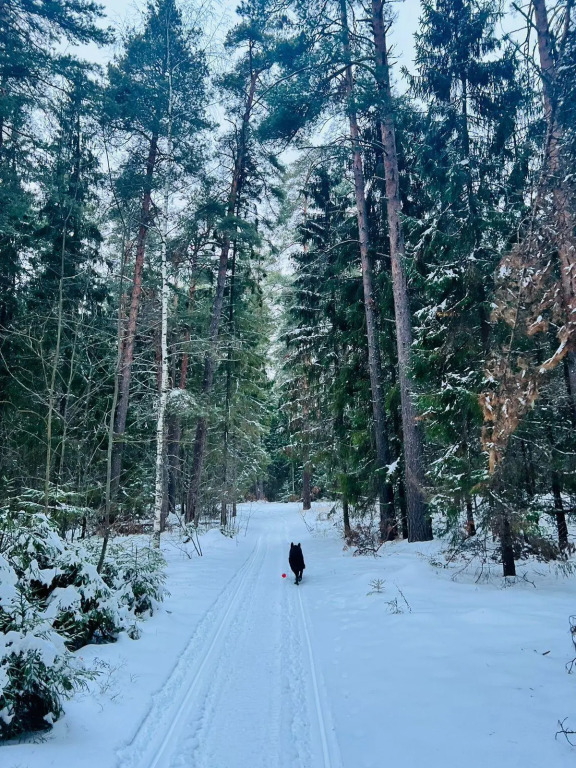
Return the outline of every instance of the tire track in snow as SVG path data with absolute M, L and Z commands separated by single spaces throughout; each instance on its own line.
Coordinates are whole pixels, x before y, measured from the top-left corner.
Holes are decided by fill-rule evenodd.
M 195 693 L 196 685 L 212 658 L 215 649 L 233 620 L 232 615 L 242 602 L 237 599 L 246 588 L 246 583 L 258 564 L 262 542 L 259 538 L 253 551 L 241 567 L 222 590 L 199 624 L 168 678 L 160 690 L 153 696 L 151 706 L 130 743 L 117 751 L 119 768 L 161 768 L 164 759 L 169 757 L 167 747 L 181 721 L 183 713 Z

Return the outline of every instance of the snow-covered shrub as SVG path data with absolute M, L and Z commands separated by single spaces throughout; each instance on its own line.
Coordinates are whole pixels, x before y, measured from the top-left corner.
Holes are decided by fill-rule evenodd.
M 48 578 L 53 578 L 55 574 L 50 570 L 66 548 L 66 543 L 58 534 L 54 524 L 41 512 L 10 511 L 3 508 L 0 512 L 0 551 L 15 569 L 20 578 L 32 564 L 37 572 L 48 571 L 42 575 L 43 582 Z
M 76 529 L 82 525 L 84 521 L 93 520 L 96 514 L 96 510 L 85 505 L 85 495 L 64 486 L 55 486 L 50 483 L 47 500 L 44 490 L 26 489 L 16 496 L 9 499 L 7 503 L 7 508 L 27 513 L 40 513 L 47 514 L 51 522 L 55 523 L 56 529 L 64 537 L 68 531 Z
M 121 604 L 126 607 L 137 616 L 151 615 L 167 594 L 165 587 L 165 560 L 162 554 L 158 549 L 147 546 L 139 546 L 133 542 L 129 547 L 114 543 L 109 546 L 102 571 L 102 575 L 107 584 L 116 591 Z
M 66 647 L 64 639 L 44 616 L 38 603 L 30 602 L 30 594 L 21 584 L 17 574 L 5 557 L 0 554 L 0 739 L 10 738 L 25 732 L 49 729 L 62 713 L 62 700 L 67 698 L 78 688 L 84 686 L 93 674 L 82 667 Z
M 98 573 L 83 547 L 68 543 L 58 535 L 54 523 L 41 512 L 23 512 L 4 513 L 0 518 L 2 535 L 1 551 L 17 574 L 19 589 L 59 634 L 63 636 L 69 649 L 76 649 L 91 642 L 113 642 L 122 630 L 132 626 L 133 620 L 118 597 Z
M 54 627 L 67 638 L 67 644 L 72 649 L 77 649 L 89 643 L 103 643 L 115 641 L 122 630 L 128 631 L 131 636 L 134 623 L 133 617 L 123 604 L 121 598 L 106 582 L 88 558 L 88 554 L 84 548 L 68 546 L 56 563 L 59 574 L 56 580 L 57 585 L 48 598 L 45 614 L 53 620 Z
M 0 739 L 9 738 L 23 732 L 47 729 L 62 714 L 62 701 L 95 674 L 84 669 L 71 652 L 89 643 L 114 641 L 124 629 L 133 639 L 139 636 L 138 617 L 151 614 L 165 595 L 164 559 L 159 551 L 146 547 L 110 545 L 102 576 L 96 569 L 101 544 L 87 548 L 61 538 L 53 521 L 40 511 L 15 511 L 4 508 L 0 510 Z

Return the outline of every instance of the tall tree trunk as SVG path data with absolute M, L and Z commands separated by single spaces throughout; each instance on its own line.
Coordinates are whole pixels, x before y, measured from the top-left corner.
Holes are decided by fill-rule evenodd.
M 309 462 L 306 462 L 303 469 L 302 480 L 302 494 L 303 510 L 306 511 L 311 509 L 311 468 Z
M 106 475 L 104 508 L 104 525 L 103 540 L 97 570 L 100 573 L 104 563 L 110 536 L 110 529 L 114 502 L 112 492 L 113 457 L 115 416 L 119 393 L 119 376 L 122 358 L 122 330 L 124 317 L 123 306 L 123 299 L 121 298 L 117 322 L 117 354 L 114 381 L 114 386 L 107 432 Z M 120 296 L 123 297 L 123 290 L 126 264 L 129 245 L 123 242 L 120 275 Z M 82 538 L 86 536 L 86 517 L 83 521 Z
M 234 242 L 232 256 L 229 297 L 228 325 L 231 338 L 227 353 L 226 368 L 225 412 L 223 442 L 223 476 L 221 510 L 221 525 L 225 526 L 227 522 L 228 489 L 229 481 L 229 441 L 231 425 L 232 374 L 232 345 L 234 337 L 234 311 L 235 291 L 236 247 L 236 242 Z
M 65 227 L 62 234 L 61 255 L 61 272 L 59 280 L 58 299 L 57 327 L 56 346 L 51 371 L 47 418 L 46 437 L 46 453 L 44 483 L 44 513 L 48 515 L 50 488 L 50 484 L 52 461 L 52 436 L 56 397 L 56 378 L 60 362 L 60 352 L 62 336 L 63 320 L 63 292 L 66 244 L 66 234 Z
M 400 475 L 398 486 L 398 494 L 401 518 L 401 522 L 402 538 L 407 540 L 409 535 L 408 520 L 406 498 L 405 485 L 403 477 Z
M 467 519 L 466 526 L 466 532 L 468 536 L 472 536 L 476 535 L 476 527 L 473 508 L 472 499 L 470 495 L 466 495 L 466 515 Z
M 216 353 L 223 302 L 231 240 L 229 234 L 225 233 L 223 238 L 219 261 L 217 281 L 208 339 L 208 349 L 205 357 L 202 390 L 205 412 L 198 420 L 194 442 L 192 466 L 189 490 L 187 500 L 186 521 L 197 521 L 197 511 L 207 436 L 208 422 L 207 410 L 213 385 L 216 363 Z M 252 71 L 251 79 L 239 139 L 238 150 L 233 172 L 231 187 L 228 199 L 227 215 L 231 218 L 235 213 L 245 173 L 247 136 L 258 75 L 258 71 Z
M 553 50 L 546 4 L 546 0 L 533 0 L 534 12 L 539 54 L 545 117 L 547 125 L 547 139 L 545 163 L 545 177 L 552 192 L 556 224 L 555 231 L 556 242 L 560 264 L 561 284 L 564 308 L 566 313 L 566 324 L 570 329 L 570 346 L 567 356 L 567 366 L 568 390 L 571 397 L 572 409 L 576 415 L 576 353 L 574 347 L 574 337 L 576 333 L 576 245 L 576 215 L 572 207 L 562 155 L 562 144 L 564 137 L 563 127 L 558 120 L 556 95 L 558 56 L 562 55 L 562 50 L 558 51 L 556 58 Z
M 565 382 L 570 405 L 570 415 L 573 427 L 576 427 L 576 389 L 574 389 L 576 378 L 576 354 L 573 352 L 569 352 L 566 356 L 563 362 L 563 366 Z
M 344 493 L 342 497 L 343 517 L 344 535 L 346 539 L 349 536 L 351 532 L 349 512 L 349 502 L 346 494 Z
M 566 552 L 568 545 L 568 530 L 561 492 L 561 486 L 559 474 L 556 470 L 552 470 L 552 489 L 553 493 L 558 540 L 559 547 L 561 552 Z
M 503 488 L 502 475 L 502 465 L 501 463 L 496 466 L 492 479 L 492 492 L 490 496 L 490 507 L 491 511 L 490 516 L 495 523 L 493 530 L 493 536 L 497 533 L 500 539 L 500 551 L 504 577 L 512 576 L 516 575 L 513 541 L 513 533 L 509 513 L 502 495 Z
M 181 431 L 177 415 L 172 414 L 167 417 L 167 436 L 166 440 L 167 468 L 167 498 L 166 517 L 170 514 L 174 514 L 176 510 L 179 472 L 180 466 L 180 451 Z
M 545 174 L 552 190 L 556 225 L 555 230 L 556 242 L 560 264 L 561 283 L 564 307 L 567 319 L 566 324 L 570 330 L 570 346 L 564 364 L 567 389 L 572 405 L 572 419 L 576 420 L 576 355 L 574 347 L 576 302 L 576 217 L 570 197 L 562 155 L 562 146 L 564 131 L 557 114 L 557 85 L 558 63 L 563 53 L 570 27 L 569 8 L 565 9 L 567 14 L 564 37 L 557 46 L 556 55 L 553 48 L 545 0 L 533 0 L 533 4 L 539 54 L 545 117 L 547 125 L 547 137 Z M 560 550 L 564 551 L 568 545 L 568 534 L 558 473 L 554 470 L 552 474 L 552 484 Z
M 397 536 L 397 522 L 394 507 L 393 490 L 386 474 L 390 459 L 382 386 L 382 371 L 375 306 L 372 270 L 369 254 L 369 240 L 368 219 L 365 192 L 365 185 L 356 109 L 354 102 L 354 84 L 346 4 L 346 0 L 341 0 L 341 16 L 344 48 L 346 60 L 346 91 L 348 99 L 348 118 L 353 151 L 353 169 L 363 284 L 364 302 L 368 348 L 368 359 L 377 460 L 378 484 L 380 504 L 380 534 L 383 541 L 394 540 Z
M 501 552 L 501 556 L 503 568 L 503 577 L 512 577 L 516 576 L 516 572 L 512 538 L 512 534 L 509 516 L 507 511 L 503 505 L 500 505 L 500 530 Z
M 176 413 L 168 417 L 168 434 L 167 441 L 168 463 L 168 511 L 174 513 L 176 509 L 176 499 L 181 479 L 182 455 L 182 429 L 180 417 Z M 187 346 L 191 339 L 191 332 L 189 324 L 183 335 L 184 347 L 181 360 L 178 388 L 184 391 L 186 387 L 189 362 L 189 354 Z M 187 314 L 191 314 L 194 304 L 197 275 L 197 267 L 199 255 L 199 248 L 195 248 L 191 262 L 191 272 L 187 304 Z M 181 514 L 184 518 L 184 505 L 182 505 Z
M 405 264 L 405 250 L 401 219 L 398 164 L 396 148 L 394 118 L 391 95 L 389 69 L 383 14 L 383 0 L 372 0 L 373 26 L 376 65 L 375 72 L 381 104 L 381 138 L 384 151 L 384 160 L 390 249 L 398 357 L 398 368 L 400 388 L 404 447 L 407 509 L 410 542 L 432 539 L 431 521 L 424 493 L 424 482 L 425 478 L 422 433 L 416 418 L 410 373 L 412 338 L 411 318 Z
M 153 542 L 156 547 L 160 547 L 160 537 L 163 524 L 164 475 L 165 421 L 168 392 L 168 360 L 167 337 L 168 303 L 167 248 L 168 224 L 169 216 L 168 205 L 169 207 L 168 193 L 165 197 L 164 225 L 162 238 L 161 255 L 161 336 L 160 342 L 161 352 L 161 365 L 160 394 L 157 415 L 156 442 L 156 468 L 154 510 Z
M 146 175 L 140 213 L 140 222 L 137 237 L 131 299 L 127 327 L 121 343 L 121 359 L 118 377 L 118 400 L 114 423 L 114 439 L 112 461 L 111 490 L 113 505 L 117 500 L 121 474 L 124 440 L 129 403 L 131 375 L 134 355 L 134 347 L 142 287 L 142 276 L 147 236 L 151 222 L 151 201 L 152 181 L 158 154 L 158 133 L 151 137 L 146 167 Z

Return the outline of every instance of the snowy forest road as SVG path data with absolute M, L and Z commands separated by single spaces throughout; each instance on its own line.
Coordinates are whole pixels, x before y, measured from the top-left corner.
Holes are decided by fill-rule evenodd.
M 118 765 L 122 768 L 283 768 L 340 768 L 341 762 L 320 674 L 315 663 L 303 591 L 305 583 L 298 588 L 280 578 L 281 569 L 286 567 L 290 536 L 300 540 L 306 531 L 294 509 L 284 507 L 251 520 L 251 537 L 255 543 L 250 555 L 204 616 L 161 690 L 156 693 L 151 706 L 130 744 L 118 752 Z
M 476 569 L 463 570 L 462 562 L 442 568 L 442 539 L 415 545 L 400 541 L 385 545 L 376 556 L 354 557 L 341 538 L 337 515 L 328 516 L 331 504 L 316 503 L 304 518 L 299 504 L 259 503 L 238 505 L 237 535 L 231 539 L 213 528 L 201 536 L 204 557 L 193 555 L 175 531 L 162 537 L 170 595 L 151 619 L 142 623 L 141 639 L 132 640 L 124 632 L 115 644 L 86 646 L 77 653 L 100 673 L 90 686 L 65 704 L 65 714 L 44 739 L 0 746 L 0 765 L 5 768 L 380 768 L 384 765 L 483 768 L 573 768 L 574 747 L 556 735 L 559 719 L 574 729 L 574 677 L 565 671 L 574 651 L 567 619 L 575 610 L 575 580 L 527 563 L 527 580 L 503 584 L 500 574 L 479 583 Z M 290 542 L 301 542 L 306 565 L 302 584 L 297 587 L 287 565 Z

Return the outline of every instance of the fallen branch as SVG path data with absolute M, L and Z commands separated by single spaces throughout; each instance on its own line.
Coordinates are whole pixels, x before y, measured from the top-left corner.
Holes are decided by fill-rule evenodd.
M 564 724 L 567 718 L 565 718 L 561 721 L 558 721 L 559 730 L 555 733 L 555 739 L 557 739 L 558 735 L 562 734 L 566 739 L 571 746 L 576 746 L 576 742 L 572 741 L 570 737 L 572 736 L 576 736 L 576 731 L 566 728 Z

